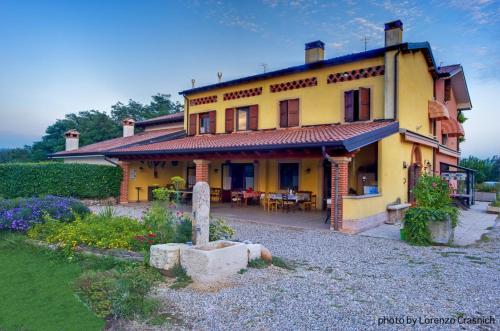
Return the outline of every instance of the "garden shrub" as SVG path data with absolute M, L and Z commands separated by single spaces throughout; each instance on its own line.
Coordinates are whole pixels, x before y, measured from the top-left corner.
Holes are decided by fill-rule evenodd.
M 46 196 L 42 198 L 23 198 L 4 200 L 0 200 L 0 229 L 8 229 L 18 231 L 26 231 L 31 227 L 44 221 L 44 215 L 58 222 L 71 222 L 75 220 L 76 215 L 85 216 L 91 212 L 86 206 L 76 199 L 52 196 Z
M 35 197 L 47 195 L 53 195 L 80 198 L 93 198 L 97 199 L 111 197 L 118 197 L 122 175 L 122 168 L 102 165 L 84 164 L 71 164 L 56 162 L 46 162 L 44 163 L 22 163 L 0 164 L 0 196 L 5 198 L 30 197 Z
M 28 236 L 33 239 L 40 240 L 66 248 L 71 248 L 82 245 L 104 249 L 132 249 L 134 246 L 134 237 L 148 235 L 146 227 L 135 220 L 124 216 L 116 216 L 109 218 L 99 215 L 91 214 L 84 218 L 78 217 L 73 223 L 64 223 L 58 222 L 47 216 L 45 224 L 38 224 L 28 231 Z
M 75 281 L 74 288 L 76 293 L 82 300 L 97 316 L 105 318 L 109 317 L 118 318 L 132 318 L 136 317 L 145 318 L 157 312 L 159 305 L 156 300 L 148 298 L 148 294 L 154 283 L 161 280 L 161 276 L 156 270 L 140 265 L 132 265 L 121 268 L 116 268 L 105 271 L 88 271 L 84 273 Z
M 409 209 L 406 213 L 404 219 L 404 226 L 402 230 L 402 236 L 406 242 L 416 245 L 427 245 L 431 244 L 431 234 L 427 226 L 427 222 L 432 221 L 444 221 L 451 220 L 452 227 L 456 227 L 458 220 L 458 209 L 452 205 L 450 194 L 450 189 L 447 181 L 439 176 L 424 174 L 419 179 L 413 190 L 416 202 L 416 207 Z
M 227 240 L 231 239 L 235 232 L 224 220 L 218 218 L 214 218 L 210 220 L 209 229 L 209 239 L 210 241 L 221 240 Z

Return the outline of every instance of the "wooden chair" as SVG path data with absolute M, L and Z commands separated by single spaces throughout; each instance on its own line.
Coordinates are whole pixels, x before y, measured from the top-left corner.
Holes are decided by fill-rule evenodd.
M 221 202 L 222 198 L 222 192 L 220 188 L 211 188 L 210 197 L 211 201 L 220 202 Z
M 300 191 L 297 193 L 305 194 L 308 196 L 307 200 L 302 201 L 301 200 L 299 204 L 301 209 L 304 211 L 309 210 L 309 212 L 312 208 L 312 192 L 310 191 Z
M 315 210 L 316 208 L 317 210 L 317 198 L 316 194 L 311 194 L 311 209 Z
M 242 194 L 239 192 L 231 192 L 231 207 L 235 206 L 233 205 L 240 206 L 241 206 L 242 202 Z
M 262 191 L 260 195 L 260 199 L 259 203 L 263 208 L 265 211 L 267 208 L 268 202 L 267 197 L 267 193 L 263 192 Z
M 287 194 L 282 194 L 282 204 L 283 212 L 286 210 L 288 212 L 292 210 L 294 210 L 297 205 L 296 201 L 292 200 L 289 200 Z
M 274 209 L 276 212 L 278 209 L 278 207 L 280 203 L 280 201 L 271 197 L 272 193 L 271 193 L 266 196 L 267 200 L 267 208 L 268 212 Z

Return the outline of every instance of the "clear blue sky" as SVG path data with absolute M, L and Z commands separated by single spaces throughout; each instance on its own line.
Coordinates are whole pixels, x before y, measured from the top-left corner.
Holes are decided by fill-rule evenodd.
M 261 64 L 266 63 L 269 70 L 303 63 L 304 43 L 319 39 L 326 43 L 326 56 L 331 57 L 364 50 L 363 37 L 368 37 L 368 49 L 383 46 L 383 23 L 398 18 L 404 22 L 404 41 L 430 41 L 437 62 L 444 64 L 460 63 L 464 66 L 474 108 L 465 115 L 470 118 L 465 125 L 468 140 L 462 145 L 464 155 L 488 156 L 500 153 L 498 138 L 499 111 L 500 77 L 500 4 L 494 0 L 411 1 L 324 1 L 306 0 L 283 1 L 275 0 L 249 1 L 102 1 L 80 0 L 56 1 L 0 0 L 0 147 L 22 146 L 40 138 L 47 126 L 68 113 L 91 109 L 109 111 L 112 104 L 130 99 L 149 103 L 149 97 L 159 92 L 172 94 L 179 101 L 177 92 L 190 86 L 190 78 L 195 78 L 198 86 L 216 82 L 216 71 L 222 71 L 224 80 L 262 72 Z

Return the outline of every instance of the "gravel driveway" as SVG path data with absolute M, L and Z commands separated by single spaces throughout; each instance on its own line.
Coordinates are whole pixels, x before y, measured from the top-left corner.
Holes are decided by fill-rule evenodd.
M 319 230 L 303 230 L 231 221 L 231 225 L 237 230 L 236 238 L 261 243 L 270 249 L 273 254 L 296 264 L 295 270 L 290 271 L 274 267 L 263 269 L 250 269 L 244 274 L 235 276 L 230 285 L 217 291 L 209 292 L 191 288 L 172 290 L 165 286 L 157 290 L 158 294 L 164 301 L 166 310 L 171 311 L 183 320 L 182 328 L 201 330 L 237 330 L 241 329 L 262 330 L 334 330 L 401 329 L 402 325 L 379 324 L 379 319 L 386 317 L 438 318 L 479 317 L 495 316 L 497 320 L 494 326 L 481 325 L 481 329 L 499 329 L 500 320 L 500 231 L 496 227 L 483 242 L 467 248 L 432 247 L 428 248 L 413 247 L 401 242 L 386 239 L 347 235 Z M 417 324 L 417 329 L 460 329 L 463 325 Z M 466 325 L 465 329 L 479 329 L 479 326 Z

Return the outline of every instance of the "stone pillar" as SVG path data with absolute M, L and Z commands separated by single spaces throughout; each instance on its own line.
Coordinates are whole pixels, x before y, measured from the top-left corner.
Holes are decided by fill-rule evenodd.
M 196 167 L 195 174 L 196 172 L 196 182 L 207 182 L 208 184 L 209 178 L 209 167 L 210 161 L 206 160 L 194 160 L 193 162 L 195 163 Z
M 342 229 L 343 213 L 343 196 L 348 194 L 348 165 L 351 160 L 350 157 L 343 156 L 341 157 L 330 157 L 329 160 L 332 164 L 331 185 L 331 213 L 330 217 L 331 223 L 330 229 L 338 231 Z M 337 215 L 337 223 L 335 226 L 335 218 Z
M 210 203 L 210 189 L 208 183 L 202 181 L 198 181 L 193 188 L 192 214 L 193 218 L 193 243 L 196 245 L 203 245 L 208 244 L 209 240 L 209 225 Z
M 119 200 L 120 204 L 127 204 L 128 202 L 128 197 L 129 177 L 129 162 L 123 161 L 120 162 L 120 167 L 122 168 L 123 174 L 121 183 L 120 188 L 120 195 Z

